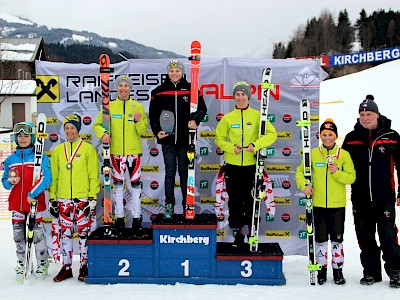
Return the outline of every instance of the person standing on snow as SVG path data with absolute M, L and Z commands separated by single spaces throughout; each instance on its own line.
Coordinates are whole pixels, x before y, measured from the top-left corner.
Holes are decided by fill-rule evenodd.
M 343 241 L 345 218 L 346 194 L 346 185 L 355 182 L 356 174 L 352 160 L 349 153 L 339 147 L 335 142 L 337 138 L 337 127 L 333 120 L 329 118 L 320 125 L 320 137 L 322 145 L 312 149 L 311 154 L 312 181 L 311 186 L 304 176 L 304 166 L 303 162 L 297 167 L 296 174 L 296 182 L 298 187 L 307 196 L 311 196 L 313 201 L 313 211 L 314 219 L 316 263 L 323 267 L 318 272 L 317 280 L 319 285 L 326 283 L 327 277 L 328 240 L 330 239 L 331 245 L 333 275 L 335 284 L 341 285 L 346 283 L 342 270 L 344 262 Z
M 122 238 L 125 227 L 124 198 L 124 183 L 130 186 L 126 188 L 131 193 L 132 201 L 127 201 L 126 209 L 130 211 L 133 217 L 132 226 L 134 235 L 142 235 L 143 231 L 142 225 L 141 204 L 141 160 L 142 148 L 140 136 L 146 132 L 148 121 L 142 104 L 130 97 L 130 93 L 133 87 L 131 79 L 126 75 L 121 75 L 115 79 L 115 86 L 119 97 L 110 103 L 110 129 L 108 132 L 102 125 L 103 114 L 100 112 L 93 127 L 96 136 L 105 144 L 110 143 L 110 149 L 112 169 L 112 176 L 114 185 L 112 197 L 115 205 L 115 233 Z
M 216 128 L 216 136 L 215 143 L 224 152 L 226 189 L 229 196 L 228 206 L 229 210 L 229 227 L 233 229 L 234 241 L 233 246 L 240 249 L 244 246 L 244 236 L 242 232 L 242 227 L 248 224 L 250 233 L 250 227 L 252 223 L 253 203 L 254 200 L 251 191 L 253 188 L 256 169 L 256 160 L 255 153 L 259 150 L 273 144 L 277 138 L 277 134 L 273 125 L 268 120 L 266 127 L 266 134 L 260 137 L 259 136 L 260 112 L 250 107 L 249 102 L 251 95 L 251 87 L 247 82 L 239 81 L 233 87 L 233 96 L 236 102 L 234 110 L 223 117 L 218 124 Z
M 383 253 L 384 267 L 386 272 L 390 278 L 390 287 L 400 288 L 400 248 L 397 237 L 398 230 L 395 223 L 395 203 L 400 206 L 400 193 L 395 194 L 394 166 L 397 171 L 397 178 L 400 178 L 400 135 L 391 128 L 391 120 L 379 113 L 378 107 L 372 95 L 368 95 L 359 105 L 359 118 L 352 131 L 346 135 L 343 145 L 343 149 L 347 150 L 351 155 L 357 174 L 356 180 L 352 185 L 351 199 L 353 207 L 354 224 L 359 246 L 361 250 L 360 258 L 363 269 L 363 276 L 359 284 L 369 285 L 382 281 L 381 258 L 381 252 Z M 379 236 L 380 246 L 378 246 L 376 239 L 376 230 Z
M 180 179 L 180 183 L 182 194 L 182 200 L 183 212 L 185 212 L 187 189 L 188 167 L 188 160 L 187 155 L 189 143 L 189 132 L 188 128 L 197 129 L 197 127 L 204 118 L 206 114 L 207 110 L 202 94 L 199 92 L 197 111 L 191 115 L 190 110 L 190 98 L 191 86 L 184 76 L 185 70 L 183 63 L 178 60 L 171 60 L 167 66 L 168 76 L 164 82 L 152 91 L 149 112 L 150 125 L 154 134 L 157 138 L 157 142 L 162 145 L 162 149 L 165 167 L 165 207 L 164 218 L 171 219 L 174 212 L 175 199 L 174 192 L 175 178 L 177 166 Z M 160 117 L 164 110 L 173 115 L 175 122 L 173 125 L 173 134 L 165 132 L 161 126 L 160 121 Z
M 17 150 L 4 161 L 4 172 L 2 178 L 2 183 L 5 189 L 11 190 L 8 200 L 9 205 L 9 209 L 12 213 L 12 219 L 13 235 L 16 246 L 17 264 L 15 269 L 16 273 L 16 280 L 19 282 L 23 281 L 24 260 L 26 248 L 26 221 L 28 220 L 30 211 L 30 203 L 37 201 L 37 206 L 36 221 L 34 229 L 34 244 L 37 262 L 37 269 L 35 273 L 37 279 L 44 279 L 48 272 L 48 256 L 46 240 L 44 235 L 42 222 L 43 212 L 46 208 L 44 192 L 49 186 L 52 180 L 50 168 L 50 163 L 47 155 L 43 152 L 40 180 L 32 186 L 35 155 L 34 151 L 35 135 L 35 128 L 33 124 L 29 122 L 16 123 L 13 129 L 14 135 L 14 139 L 17 145 Z
M 74 114 L 67 115 L 63 123 L 66 138 L 66 142 L 58 145 L 53 149 L 51 157 L 51 170 L 53 178 L 49 193 L 50 213 L 54 218 L 59 218 L 59 223 L 61 226 L 61 238 L 63 262 L 62 270 L 52 279 L 56 282 L 60 282 L 66 279 L 73 277 L 72 270 L 73 242 L 74 224 L 76 224 L 79 239 L 80 265 L 78 280 L 83 282 L 88 273 L 88 268 L 87 264 L 88 254 L 87 238 L 90 225 L 90 219 L 96 208 L 97 200 L 97 195 L 100 189 L 99 168 L 97 153 L 95 148 L 90 144 L 82 140 L 79 135 L 81 127 L 81 116 Z

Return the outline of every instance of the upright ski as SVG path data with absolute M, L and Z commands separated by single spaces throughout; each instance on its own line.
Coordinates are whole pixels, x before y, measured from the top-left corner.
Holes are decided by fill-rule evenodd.
M 104 233 L 105 236 L 112 236 L 112 227 L 113 223 L 112 218 L 111 186 L 111 167 L 110 148 L 110 144 L 103 144 L 103 162 L 102 166 L 103 182 L 104 186 L 103 191 L 104 195 L 103 202 L 104 215 L 103 213 Z M 109 88 L 109 84 L 110 74 L 113 70 L 110 66 L 110 60 L 108 54 L 101 54 L 99 58 L 100 70 L 101 87 L 102 101 L 102 114 L 103 118 L 102 123 L 103 127 L 108 131 L 110 130 L 110 107 Z
M 251 233 L 248 242 L 250 245 L 250 251 L 255 253 L 258 249 L 258 242 L 260 218 L 260 206 L 261 202 L 264 198 L 265 189 L 263 177 L 263 174 L 265 166 L 265 161 L 267 157 L 265 148 L 261 148 L 256 154 L 256 170 L 254 182 L 254 186 L 252 191 L 253 203 L 253 212 L 251 228 Z M 271 68 L 265 68 L 262 73 L 262 96 L 260 106 L 260 113 L 259 136 L 260 137 L 266 134 L 266 130 L 268 117 L 268 110 L 270 93 L 270 89 L 275 86 L 271 84 L 272 72 Z
M 30 212 L 28 216 L 27 231 L 26 245 L 24 261 L 23 277 L 23 281 L 30 280 L 31 275 L 33 271 L 33 261 L 32 259 L 34 235 L 34 228 L 36 223 L 37 201 L 31 203 L 30 208 Z M 32 186 L 40 179 L 41 173 L 41 169 L 43 156 L 44 144 L 44 139 L 47 136 L 46 131 L 46 116 L 44 113 L 40 113 L 37 118 L 36 133 L 36 138 L 34 148 L 34 153 L 35 157 L 34 162 L 33 179 Z
M 196 154 L 195 150 L 196 136 L 197 130 L 189 128 L 189 147 L 187 155 L 189 160 L 188 169 L 187 191 L 185 213 L 185 219 L 194 219 L 195 215 L 195 164 Z M 191 44 L 191 54 L 189 58 L 191 62 L 191 81 L 190 114 L 197 112 L 199 83 L 200 65 L 201 45 L 199 41 L 193 41 Z
M 310 105 L 308 100 L 302 99 L 300 103 L 300 119 L 296 125 L 301 127 L 302 150 L 303 154 L 303 158 L 304 176 L 310 185 L 312 181 L 311 162 L 311 138 L 310 133 L 311 129 L 310 112 Z M 308 245 L 308 253 L 309 263 L 308 265 L 310 284 L 314 286 L 316 282 L 315 273 L 321 267 L 315 264 L 314 239 L 313 208 L 312 198 L 309 195 L 306 198 L 306 225 Z

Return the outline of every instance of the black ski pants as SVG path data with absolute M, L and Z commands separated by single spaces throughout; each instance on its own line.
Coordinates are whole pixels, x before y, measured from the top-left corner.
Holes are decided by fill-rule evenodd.
M 387 273 L 391 269 L 396 270 L 400 270 L 400 246 L 398 245 L 397 234 L 398 230 L 395 223 L 395 201 L 394 197 L 389 201 L 377 201 L 377 199 L 363 203 L 360 207 L 353 206 L 353 213 L 356 233 L 359 246 L 361 250 L 360 258 L 364 271 L 364 275 L 370 275 L 376 277 L 381 277 L 381 262 L 380 258 L 382 250 L 382 257 L 385 262 L 384 266 Z M 378 233 L 380 245 L 379 247 L 376 240 L 376 232 Z
M 245 166 L 239 166 L 228 164 L 225 165 L 225 173 L 226 187 L 229 197 L 228 205 L 229 211 L 229 228 L 240 228 L 246 225 L 251 225 L 253 209 L 253 198 L 251 193 L 255 176 L 256 167 L 255 165 Z

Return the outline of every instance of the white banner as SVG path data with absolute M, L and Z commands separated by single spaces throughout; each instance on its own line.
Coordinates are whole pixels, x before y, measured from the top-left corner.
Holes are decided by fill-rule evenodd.
M 268 148 L 267 171 L 274 182 L 274 194 L 277 207 L 275 219 L 266 218 L 266 208 L 262 206 L 262 214 L 260 242 L 278 242 L 285 254 L 306 254 L 305 208 L 302 194 L 297 190 L 294 178 L 296 167 L 301 163 L 301 150 L 300 129 L 295 125 L 299 117 L 299 103 L 301 99 L 308 99 L 311 103 L 313 147 L 319 145 L 316 135 L 318 131 L 319 97 L 319 84 L 327 75 L 320 67 L 319 61 L 274 60 L 262 59 L 203 59 L 201 63 L 200 78 L 200 85 L 208 110 L 207 116 L 198 129 L 196 172 L 196 213 L 214 213 L 216 175 L 223 159 L 214 142 L 216 125 L 221 116 L 231 111 L 235 105 L 231 92 L 233 84 L 239 81 L 246 81 L 252 85 L 251 106 L 259 110 L 261 94 L 261 79 L 262 69 L 268 67 L 273 69 L 272 83 L 276 84 L 275 89 L 271 91 L 269 110 L 269 119 L 278 131 L 278 140 Z M 99 64 L 71 64 L 36 61 L 38 112 L 45 112 L 48 118 L 47 130 L 50 136 L 45 145 L 48 155 L 56 145 L 65 141 L 62 122 L 69 113 L 78 113 L 82 118 L 83 122 L 80 134 L 84 139 L 90 142 L 100 151 L 101 145 L 92 130 L 92 125 L 100 110 L 101 100 Z M 142 177 L 143 186 L 142 201 L 142 212 L 144 221 L 148 222 L 151 214 L 164 212 L 164 165 L 161 150 L 149 128 L 147 134 L 143 136 Z M 148 114 L 151 90 L 162 83 L 166 75 L 166 66 L 169 60 L 145 59 L 147 60 L 132 60 L 112 65 L 114 72 L 110 77 L 111 99 L 115 99 L 114 75 L 127 74 L 132 79 L 134 87 L 131 96 L 142 102 Z M 218 224 L 218 241 L 233 241 L 233 236 L 226 219 Z M 177 174 L 175 192 L 177 213 L 182 212 L 179 179 Z M 190 82 L 190 61 L 184 61 L 187 76 Z M 101 225 L 102 208 L 99 204 L 98 212 Z M 229 215 L 227 204 L 225 204 L 225 216 Z M 131 222 L 128 215 L 127 228 Z

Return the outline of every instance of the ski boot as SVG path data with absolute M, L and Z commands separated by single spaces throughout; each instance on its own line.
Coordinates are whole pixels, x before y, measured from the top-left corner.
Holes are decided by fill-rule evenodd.
M 43 280 L 46 276 L 48 273 L 48 261 L 44 260 L 41 260 L 38 264 L 36 272 L 36 279 L 39 280 Z
M 142 227 L 142 219 L 141 217 L 139 218 L 133 218 L 132 225 L 132 229 L 134 237 L 135 236 L 141 237 L 144 233 L 144 229 Z
M 66 280 L 64 279 L 72 278 L 73 276 L 72 272 L 72 268 L 70 264 L 65 264 L 59 272 L 53 279 L 54 282 L 60 282 Z
M 16 281 L 19 282 L 23 282 L 23 268 L 24 270 L 23 262 L 17 262 L 17 264 L 15 268 L 16 274 Z
M 164 214 L 164 218 L 167 219 L 172 219 L 174 211 L 174 207 L 172 203 L 168 203 L 167 205 L 166 203 Z
M 360 280 L 360 284 L 363 285 L 371 285 L 375 283 L 383 281 L 381 276 L 374 276 L 367 274 Z
M 243 249 L 244 245 L 245 245 L 244 241 L 245 237 L 242 233 L 238 232 L 235 232 L 234 237 L 234 241 L 232 245 L 235 248 L 239 250 Z
M 78 280 L 82 282 L 84 281 L 88 274 L 88 269 L 87 265 L 81 265 L 80 269 L 79 270 Z
M 395 270 L 391 269 L 390 272 L 389 276 L 390 278 L 390 284 L 389 284 L 391 288 L 400 288 L 400 270 Z
M 342 269 L 333 269 L 333 276 L 335 284 L 340 285 L 342 285 L 346 283 L 346 281 L 343 275 Z
M 115 229 L 115 233 L 117 236 L 118 237 L 123 237 L 123 235 L 125 227 L 125 222 L 124 218 L 117 218 L 114 225 Z
M 322 266 L 322 267 L 319 271 L 318 269 L 317 280 L 318 284 L 321 285 L 325 284 L 327 281 L 327 266 Z

